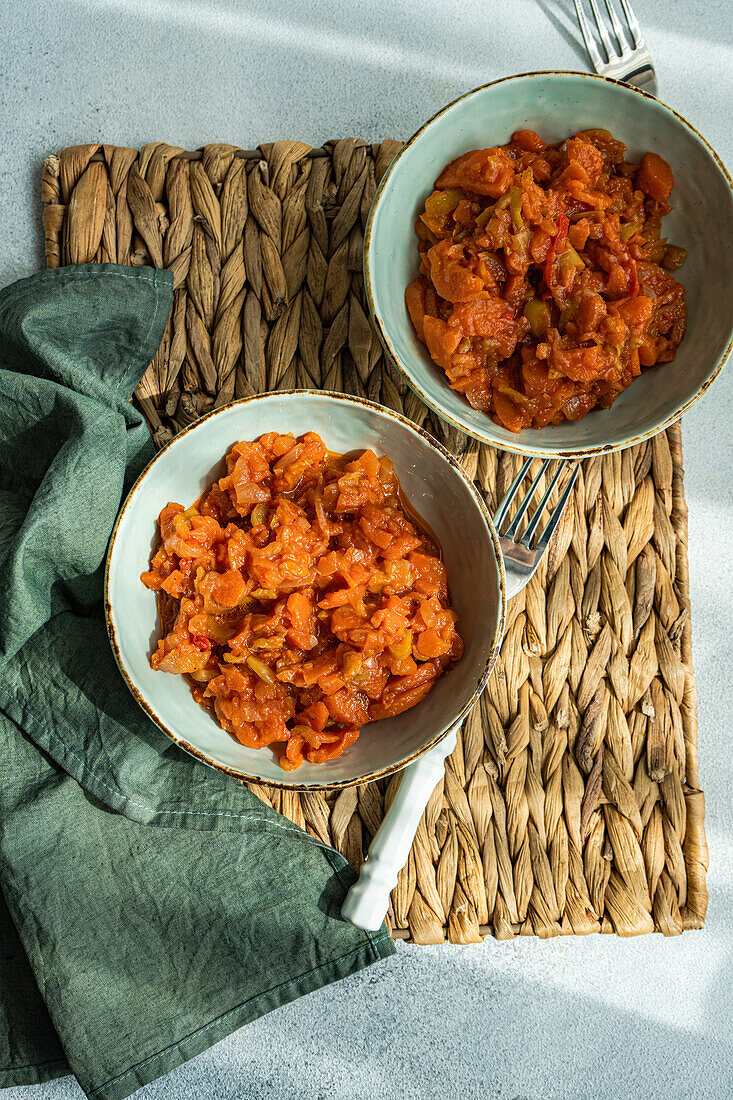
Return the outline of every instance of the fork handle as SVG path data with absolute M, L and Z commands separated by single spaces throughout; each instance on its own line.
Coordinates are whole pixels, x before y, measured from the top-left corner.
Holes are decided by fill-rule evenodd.
M 407 861 L 417 828 L 430 796 L 444 774 L 444 762 L 456 746 L 458 726 L 454 726 L 437 745 L 413 764 L 404 769 L 397 793 L 370 846 L 368 856 L 361 869 L 357 880 L 347 893 L 341 908 L 342 915 L 353 924 L 368 931 L 377 931 L 383 922 L 389 903 L 390 894 L 397 882 L 399 872 Z

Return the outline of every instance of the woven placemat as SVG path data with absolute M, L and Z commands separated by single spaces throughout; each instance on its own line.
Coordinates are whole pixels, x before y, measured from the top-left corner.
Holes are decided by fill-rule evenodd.
M 574 498 L 540 571 L 509 607 L 506 637 L 487 690 L 469 718 L 421 822 L 411 854 L 393 894 L 389 918 L 394 933 L 420 943 L 479 941 L 487 932 L 501 938 L 606 932 L 630 935 L 658 930 L 668 935 L 703 926 L 707 903 L 703 793 L 698 789 L 696 693 L 692 668 L 686 524 L 680 429 L 677 425 L 648 443 L 584 462 Z M 166 266 L 175 273 L 175 302 L 163 343 L 138 388 L 137 397 L 159 445 L 215 405 L 267 389 L 301 387 L 342 390 L 369 397 L 422 423 L 456 453 L 494 506 L 518 467 L 517 457 L 478 444 L 435 419 L 387 363 L 368 319 L 363 293 L 362 246 L 365 222 L 377 182 L 401 145 L 347 139 L 315 149 L 301 142 L 277 142 L 249 152 L 218 143 L 192 153 L 156 142 L 140 150 L 96 145 L 73 147 L 47 158 L 42 178 L 47 266 L 81 262 Z M 400 779 L 393 779 L 323 796 L 254 788 L 259 797 L 359 865 Z

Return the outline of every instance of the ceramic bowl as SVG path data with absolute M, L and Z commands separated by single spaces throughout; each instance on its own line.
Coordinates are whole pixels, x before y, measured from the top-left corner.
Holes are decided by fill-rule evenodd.
M 518 75 L 480 87 L 447 106 L 422 127 L 399 152 L 380 183 L 368 220 L 364 260 L 365 283 L 372 315 L 385 350 L 415 392 L 445 420 L 486 443 L 526 455 L 581 456 L 619 449 L 650 437 L 677 420 L 710 386 L 732 348 L 733 316 L 728 300 L 733 282 L 733 186 L 724 165 L 701 135 L 675 111 L 641 90 L 598 76 L 578 73 L 546 72 Z M 496 424 L 488 415 L 472 409 L 463 396 L 450 389 L 443 371 L 434 364 L 414 333 L 404 302 L 405 289 L 418 273 L 417 241 L 413 226 L 438 173 L 448 162 L 468 150 L 506 143 L 517 128 L 532 128 L 549 142 L 556 142 L 582 129 L 606 128 L 627 145 L 630 160 L 653 150 L 669 162 L 674 172 L 673 210 L 664 221 L 663 231 L 670 241 L 690 251 L 678 277 L 687 291 L 688 329 L 674 362 L 645 371 L 607 410 L 595 410 L 580 421 L 514 434 Z
M 152 460 L 131 491 L 116 522 L 108 551 L 105 601 L 109 636 L 122 673 L 141 706 L 175 743 L 201 760 L 233 776 L 293 789 L 335 788 L 378 778 L 399 769 L 429 750 L 465 714 L 484 687 L 502 637 L 505 600 L 504 572 L 498 541 L 483 499 L 455 459 L 432 438 L 400 415 L 363 400 L 330 393 L 291 391 L 252 397 L 214 411 L 180 434 Z M 193 701 L 188 683 L 180 676 L 152 671 L 148 660 L 159 635 L 156 597 L 139 581 L 157 541 L 156 516 L 168 501 L 191 504 L 214 478 L 224 474 L 223 456 L 236 441 L 254 439 L 270 429 L 299 435 L 312 429 L 321 435 L 329 449 L 342 453 L 370 448 L 392 458 L 405 495 L 436 536 L 442 549 L 465 650 L 463 658 L 440 678 L 428 698 L 402 715 L 366 725 L 357 742 L 337 759 L 324 765 L 305 764 L 295 772 L 283 772 L 272 749 L 247 749 L 224 731 L 210 714 Z

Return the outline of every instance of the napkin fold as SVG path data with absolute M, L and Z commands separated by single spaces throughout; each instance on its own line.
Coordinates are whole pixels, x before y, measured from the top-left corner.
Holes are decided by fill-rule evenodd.
M 106 265 L 77 265 L 43 273 L 0 291 L 0 889 L 0 1087 L 39 1082 L 72 1071 L 92 1100 L 120 1100 L 254 1018 L 395 952 L 387 930 L 364 934 L 340 918 L 340 904 L 355 875 L 344 859 L 259 801 L 249 790 L 181 752 L 147 717 L 124 685 L 108 643 L 102 604 L 104 556 L 114 520 L 125 495 L 154 452 L 145 421 L 128 399 L 160 343 L 172 302 L 171 273 Z

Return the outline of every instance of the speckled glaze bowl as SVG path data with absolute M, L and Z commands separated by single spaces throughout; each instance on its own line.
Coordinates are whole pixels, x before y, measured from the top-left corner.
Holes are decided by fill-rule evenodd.
M 453 457 L 433 438 L 400 415 L 363 400 L 327 392 L 291 391 L 260 395 L 215 410 L 180 434 L 152 460 L 132 489 L 120 513 L 111 538 L 106 567 L 105 602 L 109 635 L 121 672 L 141 706 L 175 743 L 205 763 L 236 777 L 298 790 L 343 787 L 387 775 L 405 766 L 435 745 L 466 713 L 484 687 L 499 648 L 504 625 L 505 581 L 499 543 L 483 498 Z M 224 731 L 210 714 L 195 703 L 184 677 L 153 671 L 148 661 L 159 635 L 156 597 L 139 581 L 157 541 L 156 516 L 168 501 L 190 504 L 216 476 L 224 475 L 224 455 L 237 440 L 252 440 L 270 429 L 299 435 L 312 429 L 321 435 L 329 449 L 342 453 L 370 448 L 393 459 L 405 496 L 439 539 L 465 650 L 463 658 L 440 678 L 427 699 L 402 715 L 366 725 L 357 742 L 337 759 L 324 765 L 305 764 L 295 772 L 283 772 L 272 749 L 247 749 Z
M 705 139 L 675 111 L 641 90 L 595 75 L 563 72 L 542 72 L 513 76 L 476 89 L 444 108 L 414 135 L 393 161 L 376 192 L 367 227 L 364 260 L 365 283 L 372 316 L 386 351 L 416 393 L 443 418 L 486 443 L 526 455 L 581 456 L 619 449 L 648 438 L 674 422 L 706 391 L 726 361 L 733 339 L 733 312 L 729 306 L 733 277 L 733 184 L 723 164 Z M 416 276 L 419 264 L 414 223 L 443 165 L 466 151 L 505 143 L 517 128 L 535 128 L 546 141 L 557 142 L 581 129 L 605 127 L 627 145 L 631 160 L 653 150 L 669 162 L 674 172 L 673 210 L 663 223 L 668 240 L 689 250 L 689 257 L 677 276 L 687 290 L 688 329 L 674 362 L 645 371 L 616 401 L 610 410 L 595 410 L 580 421 L 514 434 L 496 424 L 489 416 L 473 409 L 462 395 L 450 389 L 443 371 L 434 364 L 413 331 L 404 301 L 405 288 Z

